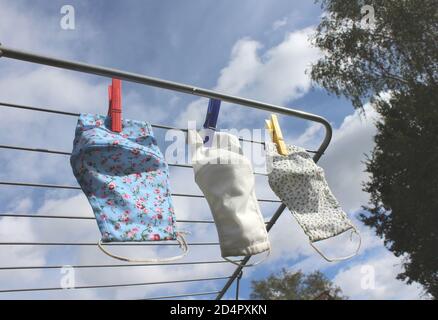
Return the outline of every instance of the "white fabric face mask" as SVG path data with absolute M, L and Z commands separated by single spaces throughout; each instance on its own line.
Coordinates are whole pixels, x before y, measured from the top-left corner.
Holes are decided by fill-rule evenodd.
M 218 234 L 222 257 L 227 260 L 233 262 L 226 258 L 232 256 L 241 256 L 254 255 L 266 251 L 270 251 L 270 245 L 266 228 L 255 193 L 255 180 L 251 163 L 243 154 L 237 137 L 227 133 L 215 132 L 210 148 L 206 148 L 200 135 L 194 130 L 190 130 L 188 135 L 192 154 L 192 163 L 195 175 L 195 180 L 205 196 L 213 216 Z
M 329 188 L 322 168 L 316 165 L 311 156 L 302 148 L 288 145 L 288 156 L 280 155 L 277 151 L 275 144 L 267 142 L 266 146 L 267 164 L 269 184 L 271 188 L 274 192 L 288 208 L 294 216 L 308 237 L 312 246 L 322 257 L 328 261 L 337 261 L 350 258 L 357 254 L 360 247 L 360 236 L 357 230 L 341 207 Z M 359 244 L 355 253 L 347 257 L 335 258 L 327 258 L 314 244 L 315 242 L 327 239 L 341 234 L 351 229 L 355 233 L 359 235 Z

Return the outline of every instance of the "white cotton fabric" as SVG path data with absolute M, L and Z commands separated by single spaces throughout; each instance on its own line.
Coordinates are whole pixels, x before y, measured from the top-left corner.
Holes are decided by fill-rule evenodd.
M 311 156 L 304 149 L 296 146 L 288 145 L 288 156 L 279 155 L 274 143 L 266 143 L 267 164 L 269 183 L 270 187 L 274 192 L 289 209 L 311 241 L 314 242 L 330 238 L 340 234 L 350 229 L 356 230 L 354 226 L 348 218 L 329 188 L 322 168 L 316 165 Z
M 249 255 L 254 255 L 271 249 L 266 228 L 255 193 L 255 180 L 251 163 L 243 154 L 238 138 L 233 135 L 222 132 L 215 132 L 210 148 L 203 146 L 203 140 L 196 130 L 189 130 L 189 142 L 192 148 L 192 161 L 196 182 L 205 196 L 213 216 L 217 229 L 222 257 Z

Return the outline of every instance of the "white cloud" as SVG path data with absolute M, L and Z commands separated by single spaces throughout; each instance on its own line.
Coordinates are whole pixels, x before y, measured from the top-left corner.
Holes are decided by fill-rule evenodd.
M 344 293 L 352 299 L 382 299 L 389 300 L 418 299 L 422 297 L 422 287 L 417 284 L 408 285 L 404 282 L 396 279 L 397 274 L 402 271 L 400 258 L 396 258 L 393 254 L 382 250 L 380 253 L 364 261 L 340 270 L 333 279 L 333 282 L 341 287 Z
M 284 17 L 280 19 L 275 21 L 274 22 L 272 25 L 272 29 L 275 31 L 281 28 L 282 27 L 284 27 L 288 22 L 288 17 Z
M 244 38 L 237 41 L 232 50 L 230 60 L 227 66 L 222 69 L 214 90 L 232 95 L 236 95 L 280 105 L 302 96 L 310 89 L 311 84 L 309 76 L 305 72 L 312 62 L 318 58 L 320 52 L 311 46 L 308 40 L 309 35 L 313 32 L 313 28 L 307 28 L 287 34 L 283 41 L 278 45 L 268 49 L 261 55 L 259 51 L 263 48 L 262 44 L 249 38 Z M 195 120 L 201 122 L 205 113 L 206 99 L 202 99 L 191 102 L 178 121 L 179 125 L 184 126 L 188 120 Z M 230 109 L 225 103 L 221 113 L 221 120 L 229 124 L 239 124 L 242 128 L 242 122 L 246 122 L 258 114 L 254 111 L 250 117 L 246 111 L 234 108 Z
M 344 208 L 348 212 L 352 212 L 359 209 L 368 202 L 368 195 L 362 191 L 362 183 L 366 182 L 369 178 L 365 170 L 365 154 L 369 155 L 373 148 L 374 144 L 373 138 L 376 132 L 375 123 L 378 117 L 378 115 L 371 105 L 367 104 L 364 108 L 365 115 L 361 115 L 360 111 L 356 111 L 345 118 L 340 127 L 335 129 L 333 135 L 333 140 L 325 155 L 321 160 L 321 164 L 326 169 L 326 177 L 334 193 Z

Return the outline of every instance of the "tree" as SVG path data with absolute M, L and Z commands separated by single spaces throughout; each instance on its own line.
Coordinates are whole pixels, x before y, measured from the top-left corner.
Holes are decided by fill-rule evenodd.
M 324 55 L 312 68 L 311 73 L 312 79 L 337 96 L 344 96 L 352 101 L 354 107 L 361 108 L 365 102 L 387 91 L 401 92 L 418 84 L 436 86 L 438 82 L 438 0 L 426 0 L 419 2 L 415 0 L 349 0 L 318 0 L 326 13 L 318 26 L 314 39 L 314 44 L 323 51 Z M 362 9 L 373 7 L 374 14 L 369 17 L 368 22 L 362 19 L 367 17 Z
M 404 270 L 397 278 L 420 282 L 431 296 L 438 297 L 438 258 L 436 253 L 438 245 L 438 110 L 438 0 L 372 0 L 366 1 L 320 0 L 321 6 L 326 12 L 314 36 L 314 44 L 322 50 L 324 55 L 312 68 L 311 75 L 314 80 L 331 93 L 349 98 L 355 108 L 361 108 L 369 99 L 382 118 L 378 122 L 375 148 L 365 164 L 372 179 L 364 185 L 364 190 L 370 193 L 370 202 L 361 218 L 365 224 L 375 229 L 377 235 L 384 238 L 385 244 L 395 255 L 403 257 Z M 365 24 L 363 8 L 367 8 L 371 16 Z M 383 93 L 391 95 L 389 101 L 385 99 Z M 371 15 L 374 8 L 374 21 Z M 371 7 L 362 7 L 366 4 Z
M 320 272 L 316 271 L 307 275 L 304 274 L 300 271 L 293 273 L 288 272 L 284 269 L 278 274 L 271 274 L 266 280 L 252 281 L 252 292 L 250 296 L 251 299 L 260 300 L 313 300 L 317 299 L 324 300 L 341 300 L 346 299 L 340 288 L 334 285 Z
M 364 189 L 371 194 L 371 205 L 365 208 L 371 214 L 362 214 L 361 217 L 365 224 L 375 228 L 377 234 L 385 238 L 385 244 L 397 256 L 409 254 L 404 260 L 405 273 L 399 274 L 398 278 L 421 283 L 431 295 L 438 298 L 438 257 L 437 253 L 438 243 L 438 153 L 438 88 L 420 87 L 399 94 L 388 102 L 380 101 L 376 107 L 383 119 L 376 124 L 378 132 L 375 138 L 376 144 L 371 157 L 367 162 L 367 171 L 372 174 L 372 178 Z

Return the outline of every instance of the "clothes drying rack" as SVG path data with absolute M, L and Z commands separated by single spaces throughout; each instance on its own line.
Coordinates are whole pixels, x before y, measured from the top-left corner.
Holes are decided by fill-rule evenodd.
M 51 57 L 6 47 L 0 44 L 0 57 L 13 59 L 70 70 L 111 78 L 116 78 L 122 80 L 202 97 L 218 99 L 222 101 L 247 107 L 298 118 L 322 124 L 325 129 L 325 137 L 316 151 L 308 151 L 314 153 L 313 159 L 316 163 L 321 157 L 329 145 L 332 135 L 332 128 L 328 121 L 322 117 L 314 114 L 226 94 L 193 86 L 115 69 Z M 88 289 L 141 286 L 163 284 L 188 283 L 207 281 L 226 280 L 222 288 L 215 291 L 178 294 L 145 298 L 149 299 L 171 299 L 202 296 L 215 296 L 217 300 L 222 299 L 236 280 L 236 286 L 235 298 L 239 299 L 239 282 L 242 276 L 243 266 L 237 266 L 230 276 L 204 278 L 184 279 L 156 282 L 131 283 L 78 286 L 73 289 Z M 75 268 L 121 268 L 131 266 L 137 266 L 186 265 L 230 263 L 221 259 L 209 261 L 199 261 L 145 264 L 92 264 L 71 266 Z M 0 246 L 43 246 L 94 246 L 96 243 L 86 242 L 9 242 L 0 240 Z M 79 114 L 64 111 L 5 102 L 0 102 L 0 106 L 25 110 L 77 117 Z M 0 186 L 13 186 L 43 188 L 52 188 L 80 190 L 80 186 L 59 185 L 12 181 L 0 181 Z M 55 215 L 0 213 L 0 218 L 9 217 L 14 217 L 46 219 L 78 219 L 93 220 L 95 217 L 82 217 Z M 9 149 L 27 152 L 35 152 L 68 156 L 69 152 L 11 145 L 0 144 L 0 149 Z M 266 199 L 257 199 L 262 202 L 280 203 L 279 207 L 266 224 L 267 231 L 270 231 L 286 207 L 281 201 Z M 12 289 L 0 288 L 0 300 L 3 294 L 22 292 L 62 290 L 62 287 L 47 287 Z M 0 270 L 10 270 L 61 269 L 61 265 L 32 265 L 28 266 L 0 266 Z M 187 223 L 215 223 L 211 220 L 179 220 L 176 222 Z M 188 245 L 193 246 L 205 246 L 220 245 L 215 242 L 195 242 Z M 187 129 L 181 129 L 159 124 L 153 124 L 152 127 L 163 129 L 175 129 L 187 132 Z M 172 196 L 204 198 L 202 195 L 175 193 Z M 239 261 L 242 265 L 246 265 L 252 256 L 248 256 Z M 192 168 L 186 164 L 168 164 L 175 167 Z M 136 245 L 168 245 L 165 243 L 139 243 Z M 264 144 L 264 141 L 257 141 L 240 139 L 247 142 Z

